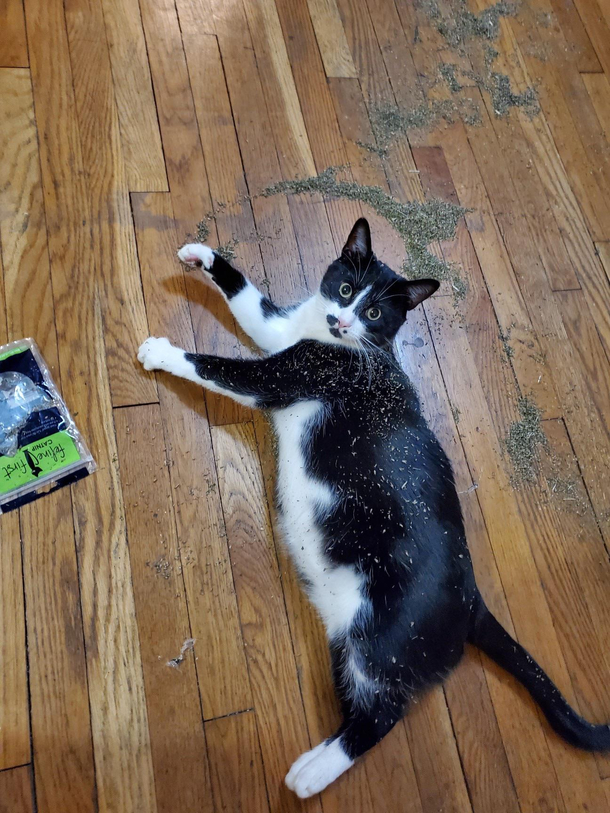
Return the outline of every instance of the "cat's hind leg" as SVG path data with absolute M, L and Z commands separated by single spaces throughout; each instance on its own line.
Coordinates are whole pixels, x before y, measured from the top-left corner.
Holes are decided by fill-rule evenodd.
M 341 737 L 336 737 L 328 740 L 301 755 L 293 764 L 285 779 L 287 787 L 294 792 L 301 798 L 307 798 L 318 793 L 334 781 L 353 764 L 353 760 L 347 754 L 341 743 Z
M 293 764 L 285 779 L 286 785 L 301 798 L 307 798 L 321 791 L 352 766 L 355 760 L 379 742 L 394 726 L 402 717 L 404 708 L 402 702 L 392 700 L 387 695 L 383 700 L 377 699 L 366 705 L 353 705 L 336 734 L 313 749 L 301 755 Z
M 401 718 L 404 712 L 406 701 L 405 694 L 390 689 L 391 683 L 380 679 L 374 680 L 357 665 L 360 659 L 355 655 L 348 638 L 331 644 L 335 688 L 340 701 L 344 722 L 334 736 L 299 757 L 292 766 L 285 779 L 287 786 L 303 799 L 321 791 L 352 766 L 355 760 L 379 742 Z

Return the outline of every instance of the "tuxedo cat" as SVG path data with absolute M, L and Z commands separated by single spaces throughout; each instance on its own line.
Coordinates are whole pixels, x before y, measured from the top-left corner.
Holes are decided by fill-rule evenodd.
M 554 730 L 573 745 L 590 750 L 610 749 L 610 726 L 586 723 L 567 703 L 547 675 L 489 612 L 476 586 L 450 461 L 422 416 L 417 395 L 393 354 L 393 339 L 409 312 L 438 289 L 435 280 L 406 281 L 373 255 L 368 222 L 361 218 L 355 225 L 339 258 L 328 267 L 316 294 L 289 309 L 275 305 L 212 249 L 199 244 L 185 245 L 178 253 L 184 263 L 203 268 L 221 291 L 238 323 L 268 355 L 258 360 L 230 359 L 184 352 L 163 338 L 148 338 L 137 356 L 147 370 L 164 370 L 253 407 L 269 410 L 278 440 L 277 493 L 283 536 L 307 591 L 325 625 L 331 650 L 333 677 L 344 720 L 334 735 L 297 759 L 286 777 L 286 785 L 304 799 L 322 790 L 392 729 L 416 694 L 443 679 L 460 660 L 466 641 L 473 643 L 523 683 L 540 706 Z

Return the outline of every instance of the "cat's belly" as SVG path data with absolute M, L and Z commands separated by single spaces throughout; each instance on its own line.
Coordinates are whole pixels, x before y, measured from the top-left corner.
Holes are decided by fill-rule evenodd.
M 335 499 L 331 489 L 325 484 L 311 477 L 306 471 L 304 453 L 308 435 L 319 420 L 323 419 L 323 405 L 318 401 L 307 401 L 279 410 L 274 410 L 272 415 L 278 441 L 278 459 L 277 486 L 279 501 L 279 517 L 282 534 L 298 571 L 306 583 L 310 598 L 320 613 L 330 638 L 349 628 L 356 614 L 363 606 L 363 575 L 350 565 L 334 565 L 325 554 L 322 532 L 316 520 L 320 512 L 331 508 Z

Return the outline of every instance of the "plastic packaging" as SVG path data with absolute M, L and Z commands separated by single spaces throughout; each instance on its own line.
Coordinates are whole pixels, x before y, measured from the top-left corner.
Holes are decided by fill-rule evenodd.
M 51 491 L 78 480 L 94 471 L 95 463 L 51 377 L 48 369 L 33 339 L 24 339 L 0 346 L 0 513 L 10 511 Z

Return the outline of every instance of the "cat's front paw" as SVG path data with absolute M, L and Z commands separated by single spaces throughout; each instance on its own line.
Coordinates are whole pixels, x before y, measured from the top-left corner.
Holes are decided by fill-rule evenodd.
M 146 370 L 162 370 L 166 368 L 166 365 L 175 349 L 167 338 L 148 337 L 139 348 L 137 358 Z
M 202 267 L 208 271 L 213 267 L 215 256 L 214 251 L 208 246 L 201 244 L 188 244 L 179 249 L 178 256 L 181 262 L 192 267 Z

